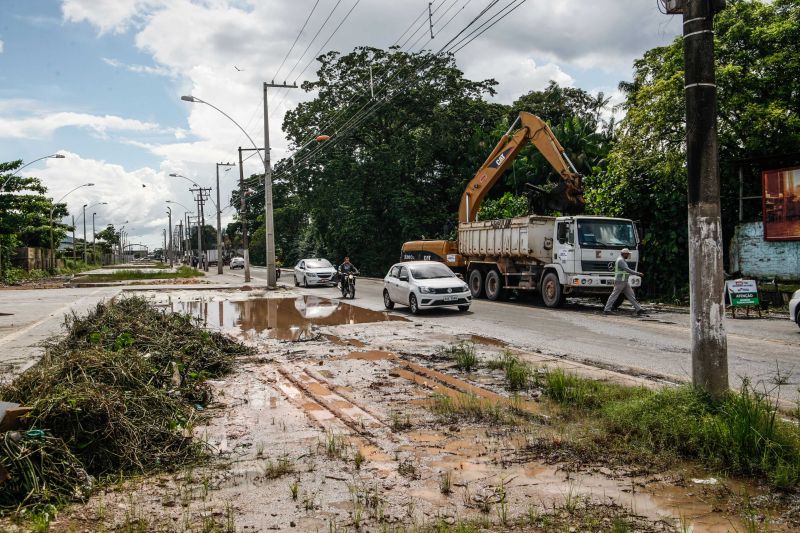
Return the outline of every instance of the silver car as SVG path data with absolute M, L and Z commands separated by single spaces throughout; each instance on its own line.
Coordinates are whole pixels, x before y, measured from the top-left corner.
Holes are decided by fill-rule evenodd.
M 294 278 L 295 286 L 301 286 L 308 287 L 314 285 L 336 285 L 336 270 L 330 262 L 323 258 L 311 259 L 304 259 L 298 262 L 294 269 Z

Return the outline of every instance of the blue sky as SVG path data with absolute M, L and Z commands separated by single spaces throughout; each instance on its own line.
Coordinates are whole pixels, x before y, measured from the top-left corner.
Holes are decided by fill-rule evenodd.
M 97 219 L 115 223 L 128 219 L 136 238 L 155 246 L 166 223 L 165 198 L 192 206 L 187 182 L 167 177 L 171 171 L 186 175 L 207 186 L 213 182 L 214 162 L 236 160 L 236 147 L 250 144 L 232 124 L 209 108 L 180 101 L 181 94 L 194 94 L 219 106 L 240 122 L 261 146 L 263 137 L 260 82 L 271 78 L 313 6 L 315 0 L 37 0 L 0 0 L 0 160 L 31 159 L 59 151 L 68 157 L 36 163 L 31 173 L 42 177 L 55 198 L 90 179 L 98 185 L 81 189 L 67 197 L 69 209 L 77 212 L 83 203 L 110 202 Z M 561 0 L 556 3 L 530 0 L 456 56 L 459 66 L 472 78 L 495 77 L 500 83 L 497 99 L 507 103 L 527 91 L 542 88 L 550 79 L 593 91 L 602 90 L 615 97 L 617 82 L 630 77 L 632 60 L 651 47 L 671 41 L 680 30 L 680 20 L 659 14 L 654 3 L 634 0 Z M 324 49 L 350 50 L 355 45 L 389 46 L 428 3 L 424 1 L 363 0 L 346 20 L 343 16 L 356 0 L 344 0 L 305 58 L 298 57 L 335 2 L 322 0 L 286 64 L 304 64 L 341 19 L 346 21 Z M 288 154 L 280 128 L 283 113 L 308 96 L 295 90 L 273 112 L 270 129 L 273 160 Z M 487 1 L 437 0 L 456 17 L 451 28 L 442 28 L 439 42 L 480 9 Z M 221 186 L 224 206 L 235 184 L 234 172 L 228 172 Z M 256 159 L 247 162 L 245 173 L 258 172 Z M 299 81 L 313 77 L 313 65 Z M 230 208 L 222 221 L 230 220 Z

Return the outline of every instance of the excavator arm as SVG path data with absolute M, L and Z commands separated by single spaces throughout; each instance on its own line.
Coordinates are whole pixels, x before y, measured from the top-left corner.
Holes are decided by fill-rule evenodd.
M 462 196 L 459 208 L 459 223 L 475 222 L 481 205 L 486 196 L 527 142 L 533 143 L 561 177 L 564 186 L 562 188 L 566 206 L 583 207 L 582 184 L 582 177 L 577 171 L 548 125 L 532 113 L 522 112 L 500 140 L 492 152 L 469 183 Z M 517 124 L 521 125 L 512 135 Z

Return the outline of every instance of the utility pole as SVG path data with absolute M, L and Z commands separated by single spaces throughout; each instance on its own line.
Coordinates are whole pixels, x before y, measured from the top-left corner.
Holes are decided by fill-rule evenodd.
M 88 263 L 87 254 L 87 244 L 86 221 L 86 208 L 88 204 L 84 204 L 83 207 L 83 246 L 84 264 Z
M 199 255 L 198 257 L 202 262 L 203 258 L 203 251 L 202 236 L 205 225 L 204 214 L 204 204 L 210 195 L 211 188 L 199 187 L 195 189 L 190 189 L 191 192 L 197 192 L 198 211 L 199 215 L 198 220 L 198 251 Z M 203 270 L 208 272 L 208 256 L 203 263 Z
M 168 256 L 170 264 L 170 268 L 174 266 L 173 255 L 172 250 L 173 246 L 171 212 L 171 207 L 167 206 L 168 222 L 169 239 L 168 250 Z
M 249 246 L 248 242 L 247 229 L 246 192 L 244 182 L 244 176 L 242 152 L 242 148 L 240 146 L 238 149 L 240 174 L 240 202 L 241 206 L 240 210 L 241 214 L 242 232 L 242 239 L 244 262 L 244 279 L 245 283 L 250 283 L 250 275 Z
M 715 13 L 724 7 L 724 0 L 667 0 L 668 11 L 683 14 L 687 147 L 689 267 L 690 283 L 690 325 L 691 329 L 693 384 L 718 398 L 729 390 L 726 333 L 724 325 L 724 281 L 721 220 L 718 140 L 716 124 L 717 114 L 717 93 L 715 74 L 713 18 Z
M 167 229 L 165 228 L 161 231 L 163 231 L 163 241 L 162 256 L 162 260 L 165 261 L 168 253 L 167 250 Z
M 278 84 L 263 82 L 264 115 L 264 158 L 265 174 L 264 178 L 265 194 L 265 216 L 266 250 L 267 283 L 270 288 L 275 287 L 277 282 L 275 259 L 274 218 L 273 211 L 272 178 L 268 118 L 269 114 L 268 103 L 268 87 L 285 88 L 297 88 L 297 84 Z
M 216 163 L 216 200 L 217 222 L 217 271 L 218 275 L 223 274 L 222 241 L 221 232 L 221 213 L 219 175 L 219 166 L 232 167 L 236 165 L 232 163 Z
M 93 248 L 92 246 L 93 252 L 93 264 L 96 264 L 96 238 L 95 221 L 95 217 L 96 213 L 93 212 L 92 226 L 93 238 Z
M 73 239 L 72 243 L 73 251 L 73 260 L 74 262 L 77 258 L 76 251 L 76 244 L 77 246 L 75 232 L 76 228 L 74 215 L 72 215 L 72 235 Z
M 433 27 L 432 16 L 432 12 L 431 10 L 432 6 L 432 2 L 429 2 L 428 8 L 429 14 L 429 21 L 430 33 L 431 39 L 434 39 Z

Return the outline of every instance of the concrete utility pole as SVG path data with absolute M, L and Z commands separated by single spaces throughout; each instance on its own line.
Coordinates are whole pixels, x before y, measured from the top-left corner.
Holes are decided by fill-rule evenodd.
M 718 397 L 729 390 L 726 334 L 724 324 L 724 283 L 717 128 L 717 94 L 715 78 L 713 15 L 724 7 L 724 0 L 667 0 L 667 7 L 674 13 L 683 13 L 687 147 L 689 267 L 693 385 Z
M 96 213 L 94 211 L 93 214 L 92 224 L 93 240 L 93 248 L 92 246 L 93 254 L 93 264 L 96 264 L 96 238 L 95 221 L 95 217 Z
M 72 243 L 73 251 L 73 260 L 74 262 L 77 258 L 76 246 L 75 223 L 75 219 L 73 214 L 72 217 L 72 235 L 73 239 Z
M 244 183 L 244 176 L 242 152 L 242 148 L 238 147 L 240 175 L 240 194 L 242 233 L 242 239 L 244 262 L 244 279 L 245 283 L 250 282 L 250 272 L 249 249 L 247 231 L 246 202 L 246 191 Z
M 168 259 L 172 268 L 174 266 L 173 255 L 172 248 L 173 250 L 172 234 L 171 207 L 167 206 L 168 221 L 169 241 L 167 250 Z
M 229 167 L 226 171 L 231 167 L 236 165 L 233 163 L 216 163 L 216 200 L 217 222 L 217 272 L 219 275 L 223 274 L 222 242 L 221 231 L 221 213 L 219 175 L 219 170 L 220 166 Z
M 87 253 L 87 244 L 86 221 L 86 208 L 88 204 L 84 204 L 83 207 L 83 246 L 84 264 L 88 264 Z
M 264 111 L 264 140 L 265 192 L 265 216 L 266 250 L 267 281 L 269 287 L 275 287 L 277 282 L 275 258 L 274 220 L 273 211 L 272 180 L 271 162 L 268 118 L 269 114 L 268 103 L 268 87 L 285 88 L 297 88 L 296 84 L 289 85 L 285 84 L 278 84 L 263 82 L 263 89 Z

